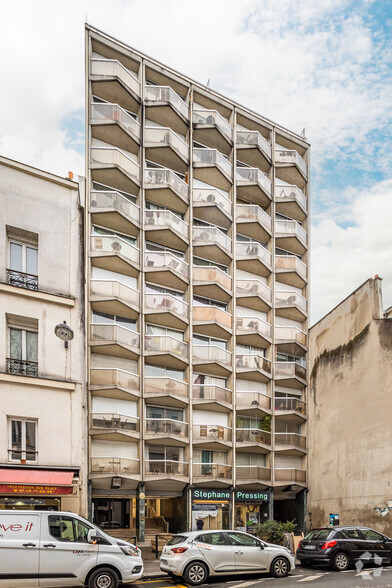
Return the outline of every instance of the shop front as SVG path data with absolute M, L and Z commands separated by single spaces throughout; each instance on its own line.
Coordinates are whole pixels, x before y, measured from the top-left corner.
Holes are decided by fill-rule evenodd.
M 202 488 L 194 488 L 191 493 L 192 501 L 191 518 L 192 516 L 191 525 L 192 530 L 211 530 L 226 529 L 230 528 L 230 511 L 232 503 L 232 492 L 230 489 Z
M 234 490 L 235 512 L 235 528 L 238 530 L 244 531 L 252 533 L 254 525 L 265 522 L 268 518 L 269 514 L 269 505 L 270 495 L 268 491 L 262 491 Z

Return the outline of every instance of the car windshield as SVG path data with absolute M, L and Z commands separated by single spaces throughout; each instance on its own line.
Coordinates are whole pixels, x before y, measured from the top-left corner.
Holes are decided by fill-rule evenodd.
M 333 535 L 334 531 L 329 529 L 315 529 L 306 535 L 305 540 L 319 539 L 326 540 L 330 538 Z
M 178 535 L 174 535 L 167 544 L 168 545 L 174 545 L 185 542 L 187 538 L 186 536 Z

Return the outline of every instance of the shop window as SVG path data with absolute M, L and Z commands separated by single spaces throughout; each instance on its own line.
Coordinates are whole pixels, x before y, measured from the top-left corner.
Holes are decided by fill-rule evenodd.
M 28 419 L 9 418 L 9 461 L 36 462 L 38 457 L 37 444 L 37 421 Z
M 60 515 L 50 515 L 48 518 L 49 529 L 50 535 L 59 541 L 74 542 L 80 542 L 87 543 L 87 539 L 88 533 L 92 528 L 81 521 L 72 517 Z

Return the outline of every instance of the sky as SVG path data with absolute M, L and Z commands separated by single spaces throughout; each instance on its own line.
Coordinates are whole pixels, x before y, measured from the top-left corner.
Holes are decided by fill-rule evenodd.
M 71 169 L 75 175 L 84 175 L 84 21 L 205 85 L 209 79 L 211 88 L 299 134 L 304 130 L 311 145 L 311 323 L 317 321 L 364 281 L 377 274 L 383 278 L 384 308 L 392 306 L 392 0 L 222 0 L 190 2 L 186 0 L 48 0 L 2 0 L 0 27 L 1 61 L 0 154 L 63 176 Z

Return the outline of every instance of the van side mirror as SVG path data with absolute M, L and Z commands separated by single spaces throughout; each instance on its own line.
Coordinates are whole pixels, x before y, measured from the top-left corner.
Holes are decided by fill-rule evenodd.
M 263 543 L 260 542 L 260 549 L 263 550 L 264 550 L 265 547 Z
M 88 530 L 87 541 L 89 544 L 94 544 L 98 543 L 99 538 L 94 529 Z

